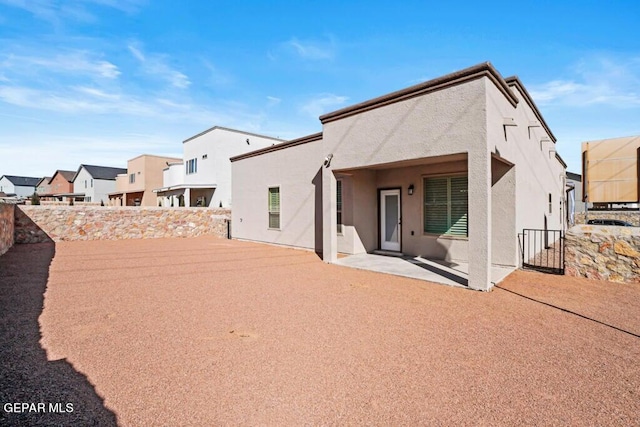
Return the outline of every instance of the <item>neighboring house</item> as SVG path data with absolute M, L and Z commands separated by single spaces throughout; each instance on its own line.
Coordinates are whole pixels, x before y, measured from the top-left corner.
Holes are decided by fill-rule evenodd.
M 7 196 L 28 197 L 33 195 L 36 191 L 36 187 L 42 178 L 18 176 L 6 175 L 0 176 L 0 192 L 4 192 Z
M 40 198 L 48 196 L 50 193 L 50 183 L 51 177 L 44 177 L 39 180 L 39 181 L 36 186 L 36 192 Z
M 231 207 L 231 166 L 229 158 L 250 151 L 283 142 L 283 140 L 262 135 L 216 126 L 183 141 L 183 163 L 176 162 L 168 165 L 164 172 L 164 179 L 162 187 L 155 190 L 164 206 L 182 206 Z
M 140 155 L 128 161 L 126 174 L 121 174 L 116 177 L 116 191 L 109 194 L 109 201 L 111 205 L 122 206 L 158 206 L 158 201 L 156 195 L 153 190 L 161 186 L 163 182 L 163 171 L 166 166 L 172 163 L 182 161 L 179 158 L 150 155 Z
M 637 208 L 640 201 L 640 136 L 632 136 L 585 142 L 582 143 L 582 156 L 583 180 L 582 185 L 583 201 L 593 203 L 594 208 L 613 208 L 618 207 Z
M 159 189 L 154 190 L 162 206 L 167 207 L 173 207 L 184 206 L 184 196 L 185 188 L 184 181 L 185 171 L 183 167 L 184 162 L 182 160 L 174 162 L 170 162 L 163 170 L 163 187 Z
M 68 201 L 74 191 L 73 179 L 74 179 L 76 173 L 75 171 L 61 170 L 56 170 L 50 181 L 50 191 L 51 197 L 49 198 L 59 201 Z
M 67 195 L 68 197 L 79 198 L 85 202 L 91 202 L 108 204 L 109 199 L 108 194 L 115 191 L 115 182 L 117 174 L 123 174 L 128 171 L 122 168 L 106 167 L 102 166 L 86 165 L 82 164 L 78 169 L 72 181 L 74 186 L 72 194 Z
M 555 138 L 518 77 L 504 79 L 488 62 L 321 116 L 322 132 L 232 158 L 232 236 L 236 238 L 314 249 L 328 262 L 336 262 L 338 253 L 355 254 L 379 250 L 436 259 L 469 262 L 468 284 L 471 288 L 487 290 L 492 286 L 490 275 L 492 265 L 517 267 L 520 262 L 518 235 L 526 228 L 545 229 L 562 229 L 566 226 L 565 175 L 566 165 L 555 151 Z

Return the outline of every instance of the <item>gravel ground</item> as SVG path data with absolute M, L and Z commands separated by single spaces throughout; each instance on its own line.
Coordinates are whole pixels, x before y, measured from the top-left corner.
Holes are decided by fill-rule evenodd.
M 176 425 L 558 425 L 640 425 L 640 287 L 516 271 L 489 294 L 326 264 L 311 252 L 208 237 L 184 239 L 72 242 L 16 246 L 0 258 L 2 379 L 0 391 L 1 402 L 72 402 L 72 414 L 1 414 L 3 424 L 36 424 L 153 426 Z

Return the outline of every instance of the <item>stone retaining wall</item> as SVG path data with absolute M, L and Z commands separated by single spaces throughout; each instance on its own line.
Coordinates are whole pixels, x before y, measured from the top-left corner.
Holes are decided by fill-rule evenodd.
M 630 227 L 598 226 L 578 225 L 571 228 L 566 234 L 565 271 L 566 275 L 618 282 L 640 283 L 640 228 Z
M 225 209 L 135 207 L 36 206 L 16 206 L 15 219 L 15 243 L 36 243 L 48 241 L 95 240 L 108 240 L 169 237 L 191 237 L 208 234 L 226 236 L 227 222 L 230 218 L 230 211 Z
M 0 203 L 0 255 L 5 254 L 14 243 L 14 214 L 15 204 Z
M 640 211 L 588 211 L 588 219 L 612 219 L 625 221 L 640 227 Z M 585 224 L 585 213 L 575 213 L 575 220 L 576 224 Z

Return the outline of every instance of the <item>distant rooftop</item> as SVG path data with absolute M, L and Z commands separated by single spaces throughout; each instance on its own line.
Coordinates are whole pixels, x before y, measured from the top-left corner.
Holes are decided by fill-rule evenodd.
M 120 168 L 100 166 L 81 164 L 73 179 L 74 181 L 77 174 L 82 168 L 86 169 L 89 174 L 95 179 L 110 180 L 115 180 L 118 174 L 127 174 L 127 168 Z
M 9 180 L 13 185 L 19 186 L 36 187 L 39 182 L 42 178 L 40 177 L 29 177 L 19 176 L 3 175 L 3 177 Z

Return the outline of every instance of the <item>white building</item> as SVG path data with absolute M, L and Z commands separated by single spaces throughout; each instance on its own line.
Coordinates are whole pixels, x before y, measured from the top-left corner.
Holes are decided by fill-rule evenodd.
M 77 199 L 80 198 L 87 202 L 103 203 L 107 204 L 109 200 L 108 194 L 116 191 L 116 176 L 119 174 L 126 174 L 128 169 L 101 166 L 87 165 L 80 165 L 80 166 L 73 179 L 73 197 Z
M 254 150 L 271 146 L 284 140 L 222 127 L 216 126 L 185 140 L 183 144 L 183 162 L 169 162 L 163 172 L 163 187 L 155 190 L 162 205 L 167 206 L 184 206 L 231 207 L 231 164 L 229 158 Z
M 0 193 L 4 193 L 8 196 L 28 197 L 33 195 L 39 182 L 43 178 L 27 177 L 19 176 L 3 175 L 0 179 Z

